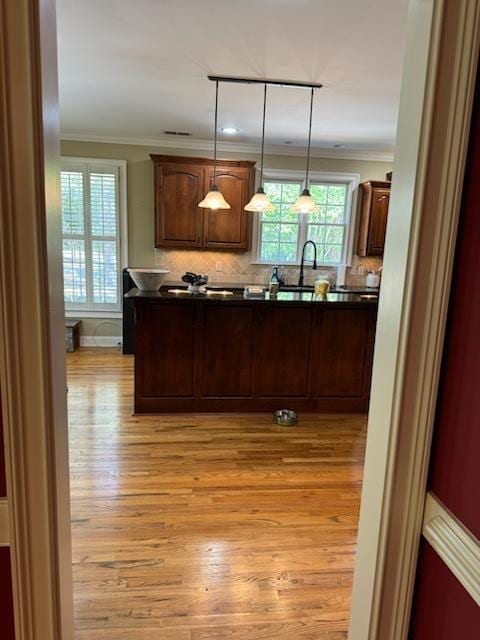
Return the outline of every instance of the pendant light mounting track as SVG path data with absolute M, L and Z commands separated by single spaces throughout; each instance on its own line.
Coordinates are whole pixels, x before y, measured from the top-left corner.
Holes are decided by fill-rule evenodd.
M 320 83 L 296 82 L 287 80 L 251 78 L 228 76 L 207 75 L 209 80 L 215 82 L 233 83 L 242 84 L 260 84 L 270 86 L 274 86 L 309 89 L 319 89 L 324 86 Z
M 314 90 L 322 88 L 322 83 L 315 83 L 297 82 L 285 80 L 252 78 L 225 76 L 208 75 L 208 79 L 216 84 L 215 99 L 214 144 L 214 160 L 213 181 L 210 190 L 198 206 L 203 208 L 220 209 L 230 209 L 230 205 L 226 202 L 218 188 L 216 181 L 218 110 L 218 101 L 219 83 L 250 84 L 260 84 L 264 86 L 261 159 L 260 182 L 259 188 L 245 208 L 247 211 L 266 212 L 274 210 L 274 206 L 270 201 L 263 188 L 263 172 L 265 137 L 265 123 L 267 86 L 274 86 L 305 89 L 310 89 L 310 111 L 306 169 L 305 187 L 301 195 L 292 207 L 292 211 L 301 214 L 310 214 L 318 209 L 309 191 L 309 176 L 313 107 Z

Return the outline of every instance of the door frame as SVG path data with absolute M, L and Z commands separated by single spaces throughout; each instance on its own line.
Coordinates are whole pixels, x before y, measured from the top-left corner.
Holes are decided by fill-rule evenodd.
M 410 0 L 407 47 L 399 114 L 399 132 L 395 157 L 376 339 L 363 488 L 349 635 L 350 640 L 403 640 L 407 638 L 417 559 L 425 504 L 428 466 L 454 256 L 479 52 L 480 28 L 480 0 Z
M 16 640 L 70 640 L 73 636 L 73 609 L 65 359 L 63 289 L 59 187 L 60 146 L 56 38 L 55 0 L 17 0 L 0 4 L 0 186 L 0 381 L 4 426 L 8 505 L 8 526 L 10 537 Z
M 464 169 L 479 42 L 479 0 L 410 0 L 409 39 L 400 110 L 399 131 L 379 314 L 365 474 L 350 630 L 350 640 L 405 639 L 407 633 L 414 574 L 425 498 L 426 475 Z M 68 491 L 68 465 L 63 338 L 60 242 L 53 229 L 59 228 L 58 181 L 59 142 L 54 0 L 19 0 L 1 5 L 0 30 L 2 34 L 0 122 L 7 144 L 1 147 L 0 286 L 0 380 L 5 400 L 4 415 L 17 640 L 70 639 L 73 631 Z

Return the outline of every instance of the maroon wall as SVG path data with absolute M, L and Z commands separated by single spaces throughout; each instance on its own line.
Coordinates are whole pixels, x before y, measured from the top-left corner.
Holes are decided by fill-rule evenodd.
M 8 547 L 0 547 L 0 636 L 2 640 L 14 640 L 14 628 L 12 586 L 10 551 Z M 0 396 L 0 497 L 6 497 L 5 464 L 2 415 L 1 394 Z
M 408 640 L 477 640 L 480 636 L 480 609 L 474 601 L 427 542 L 423 540 L 421 549 L 416 588 L 416 596 L 412 619 L 413 621 Z
M 444 352 L 430 475 L 429 489 L 455 514 L 476 537 L 480 539 L 480 309 L 480 202 L 479 195 L 480 173 L 480 120 L 477 102 L 472 123 L 471 140 L 461 213 L 446 343 Z
M 429 489 L 466 527 L 476 537 L 480 539 L 480 200 L 479 196 L 480 174 L 480 83 L 477 78 L 477 93 L 474 106 L 455 258 L 455 263 L 442 365 L 429 477 Z M 427 542 L 423 540 L 420 551 L 414 599 L 410 640 L 477 640 L 480 636 L 480 609 Z
M 0 637 L 4 640 L 14 640 L 14 630 L 13 607 L 11 571 L 10 552 L 8 547 L 0 547 Z

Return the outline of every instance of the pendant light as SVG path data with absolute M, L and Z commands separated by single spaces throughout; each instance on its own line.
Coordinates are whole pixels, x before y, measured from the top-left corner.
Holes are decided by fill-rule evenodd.
M 319 210 L 308 189 L 309 183 L 309 169 L 310 159 L 311 139 L 312 121 L 313 107 L 314 87 L 311 88 L 310 110 L 309 131 L 307 153 L 306 175 L 305 182 L 305 188 L 302 193 L 292 207 L 292 211 L 299 214 L 306 213 L 313 213 Z
M 204 199 L 197 205 L 202 208 L 207 208 L 216 210 L 219 209 L 230 209 L 231 207 L 226 201 L 216 185 L 216 172 L 217 150 L 217 128 L 218 106 L 218 95 L 219 83 L 217 79 L 216 84 L 215 111 L 214 136 L 214 158 L 213 181 L 209 191 L 206 195 Z
M 272 212 L 275 210 L 275 206 L 271 202 L 269 198 L 265 193 L 263 187 L 264 152 L 265 130 L 266 108 L 267 86 L 265 82 L 264 87 L 263 116 L 262 131 L 261 163 L 260 174 L 260 186 L 249 202 L 245 207 L 245 211 L 260 212 Z

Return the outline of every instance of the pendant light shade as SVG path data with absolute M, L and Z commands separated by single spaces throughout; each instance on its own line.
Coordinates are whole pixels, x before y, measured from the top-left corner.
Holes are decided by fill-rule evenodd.
M 221 193 L 218 188 L 216 184 L 213 184 L 210 190 L 206 195 L 204 199 L 200 202 L 198 206 L 202 208 L 217 209 L 230 209 L 231 207 L 226 201 Z
M 216 84 L 215 111 L 214 136 L 214 161 L 213 182 L 211 187 L 204 199 L 197 205 L 202 208 L 207 208 L 215 210 L 221 209 L 226 210 L 231 208 L 229 204 L 226 201 L 216 185 L 216 170 L 217 148 L 217 133 L 218 125 L 217 127 L 218 109 L 218 95 L 219 83 L 217 79 Z
M 262 187 L 260 187 L 245 207 L 245 211 L 258 212 L 271 212 L 275 211 L 275 207 L 265 193 Z
M 308 189 L 304 189 L 302 193 L 291 208 L 291 212 L 292 211 L 299 214 L 305 214 L 317 212 L 318 208 Z
M 291 211 L 300 214 L 306 214 L 318 212 L 318 207 L 309 192 L 309 169 L 310 161 L 311 139 L 312 123 L 313 105 L 314 89 L 312 86 L 311 90 L 310 107 L 309 130 L 308 138 L 307 157 L 305 187 L 302 193 L 291 208 Z
M 260 185 L 257 191 L 245 207 L 245 211 L 260 212 L 271 212 L 275 211 L 275 207 L 265 193 L 263 187 L 264 150 L 265 132 L 266 106 L 267 86 L 265 82 L 264 89 L 263 114 L 262 129 L 261 165 L 260 176 Z

